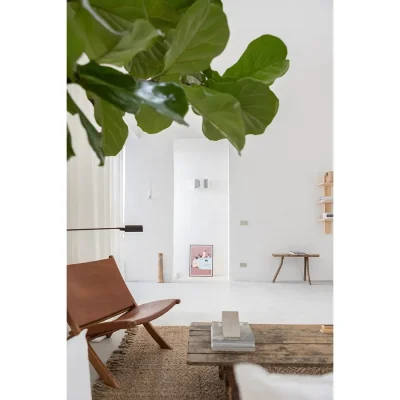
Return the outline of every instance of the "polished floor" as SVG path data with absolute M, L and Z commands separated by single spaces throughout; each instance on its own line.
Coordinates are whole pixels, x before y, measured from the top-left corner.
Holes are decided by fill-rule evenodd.
M 150 282 L 128 282 L 127 284 L 138 304 L 160 299 L 173 298 L 181 298 L 181 304 L 177 305 L 166 314 L 153 322 L 154 325 L 184 325 L 188 326 L 192 321 L 206 321 L 219 320 L 222 310 L 232 310 L 239 311 L 240 320 L 252 323 L 287 324 L 333 324 L 333 282 L 315 282 L 311 286 L 303 282 L 266 283 L 256 282 L 233 282 L 167 283 L 161 284 Z M 102 360 L 106 360 L 122 339 L 124 332 L 120 330 L 109 339 L 105 339 L 93 345 Z M 91 367 L 91 379 L 95 379 L 97 375 Z

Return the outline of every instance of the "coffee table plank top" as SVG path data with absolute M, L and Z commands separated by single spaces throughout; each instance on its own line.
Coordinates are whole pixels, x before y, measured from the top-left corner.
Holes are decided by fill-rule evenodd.
M 320 257 L 320 255 L 318 254 L 308 254 L 298 255 L 287 253 L 275 253 L 271 255 L 274 257 Z
M 239 362 L 249 362 L 259 364 L 296 364 L 319 365 L 328 365 L 333 364 L 333 335 L 327 334 L 322 334 L 319 330 L 322 325 L 268 325 L 250 324 L 256 340 L 256 352 L 250 352 L 237 353 L 227 352 L 216 352 L 211 350 L 211 323 L 192 323 L 190 327 L 187 360 L 188 364 L 197 365 L 232 365 Z

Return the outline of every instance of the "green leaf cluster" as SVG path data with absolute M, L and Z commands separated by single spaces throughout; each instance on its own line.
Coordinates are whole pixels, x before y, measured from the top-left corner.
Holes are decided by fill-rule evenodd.
M 128 133 L 128 129 L 123 119 L 125 113 L 133 113 L 140 128 L 149 134 L 157 133 L 169 127 L 174 121 L 180 124 L 186 124 L 184 119 L 190 105 L 195 113 L 203 118 L 203 134 L 210 140 L 228 139 L 239 152 L 244 148 L 246 134 L 261 135 L 276 116 L 280 102 L 270 88 L 276 79 L 284 75 L 289 67 L 286 45 L 278 38 L 271 35 L 264 35 L 252 41 L 237 62 L 222 74 L 211 69 L 212 60 L 222 53 L 229 39 L 229 26 L 220 0 L 70 0 L 67 3 L 67 82 L 81 85 L 93 105 L 96 122 L 101 128 L 100 132 L 93 126 L 71 97 L 67 95 L 67 110 L 73 115 L 78 114 L 90 144 L 103 166 L 106 156 L 116 156 L 124 146 Z M 67 160 L 75 155 L 69 126 L 67 128 Z M 90 60 L 85 66 L 77 62 L 84 53 Z

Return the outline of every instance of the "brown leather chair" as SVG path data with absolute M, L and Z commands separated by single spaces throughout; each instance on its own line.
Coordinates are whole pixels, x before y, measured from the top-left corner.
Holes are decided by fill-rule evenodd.
M 170 299 L 156 301 L 139 305 L 135 302 L 120 273 L 114 258 L 110 256 L 109 258 L 92 262 L 67 265 L 67 320 L 71 329 L 70 337 L 76 335 L 83 329 L 88 329 L 87 336 L 88 341 L 100 336 L 110 337 L 112 333 L 121 329 L 127 329 L 142 324 L 159 346 L 164 349 L 172 349 L 159 334 L 150 322 L 166 313 L 176 304 L 180 303 L 180 299 Z M 112 387 L 119 387 L 119 383 L 100 359 L 88 342 L 89 354 L 89 360 L 105 383 Z M 113 321 L 106 321 L 117 316 Z

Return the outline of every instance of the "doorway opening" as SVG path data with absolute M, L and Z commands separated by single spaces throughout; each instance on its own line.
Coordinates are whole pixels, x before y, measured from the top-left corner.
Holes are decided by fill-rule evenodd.
M 174 156 L 174 254 L 173 281 L 210 281 L 229 280 L 229 146 L 227 141 L 213 142 L 204 138 L 199 139 L 176 139 L 173 146 Z

